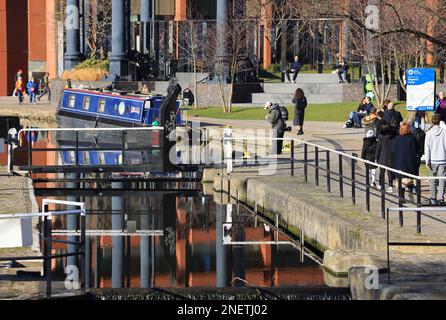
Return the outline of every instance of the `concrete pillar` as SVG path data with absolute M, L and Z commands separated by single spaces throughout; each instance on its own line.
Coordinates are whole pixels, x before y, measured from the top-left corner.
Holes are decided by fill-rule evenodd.
M 112 239 L 112 288 L 122 288 L 123 284 L 123 268 L 124 246 L 124 236 L 113 236 Z M 112 230 L 119 231 L 123 230 L 123 197 L 119 196 L 112 196 Z M 119 182 L 112 182 L 112 189 L 121 189 L 123 185 Z
M 66 33 L 66 50 L 64 58 L 65 65 L 64 66 L 64 70 L 71 70 L 78 64 L 82 61 L 82 55 L 80 49 L 80 31 L 79 8 L 79 0 L 67 0 L 66 5 L 66 19 L 65 23 Z
M 125 19 L 126 5 L 124 1 L 120 0 L 112 0 L 112 52 L 110 56 L 110 71 L 109 76 L 111 80 L 115 80 L 117 77 L 126 76 L 128 75 L 128 63 L 126 49 L 126 32 L 125 28 L 126 26 Z
M 140 250 L 141 284 L 141 288 L 149 288 L 150 274 L 149 272 L 150 268 L 150 236 L 140 236 Z M 149 210 L 150 210 L 148 207 L 148 213 L 142 213 L 140 219 L 140 228 L 143 232 L 143 230 L 149 230 L 150 226 L 150 215 L 154 215 Z
M 227 53 L 226 46 L 227 48 L 226 38 L 227 34 L 227 30 L 228 9 L 227 0 L 217 0 L 217 61 L 215 73 L 217 75 L 215 76 L 220 78 L 222 82 L 226 82 L 229 75 L 229 70 L 227 58 Z

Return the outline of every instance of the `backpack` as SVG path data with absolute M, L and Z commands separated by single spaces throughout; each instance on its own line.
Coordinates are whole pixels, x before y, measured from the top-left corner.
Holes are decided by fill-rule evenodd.
M 395 111 L 394 114 L 390 120 L 389 125 L 394 129 L 398 129 L 400 126 L 400 124 L 397 119 L 397 114 Z
M 426 136 L 425 132 L 421 128 L 417 128 L 414 132 L 414 136 L 417 142 L 420 149 L 420 156 L 424 155 L 425 151 L 424 149 Z
M 284 121 L 288 121 L 289 119 L 289 113 L 287 108 L 282 106 L 279 106 L 279 110 L 281 115 L 282 120 Z

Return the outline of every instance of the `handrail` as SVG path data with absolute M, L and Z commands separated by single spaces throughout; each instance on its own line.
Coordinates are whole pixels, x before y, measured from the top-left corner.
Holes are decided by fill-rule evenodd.
M 342 155 L 343 157 L 376 167 L 382 169 L 392 172 L 399 175 L 405 176 L 405 177 L 417 180 L 446 180 L 446 177 L 417 176 L 379 164 L 378 163 L 369 161 L 337 150 L 332 149 L 319 145 L 305 141 L 293 138 L 268 138 L 269 140 L 284 141 L 293 141 L 296 143 L 303 144 L 317 148 L 321 150 L 328 151 L 338 155 Z M 258 138 L 247 138 L 235 137 L 237 138 L 231 137 L 233 138 L 225 137 L 227 138 L 222 138 L 223 142 L 225 140 L 231 141 L 240 140 L 250 141 L 265 140 L 266 137 Z
M 8 214 L 4 214 L 0 215 L 0 220 L 5 219 L 18 219 L 25 218 L 42 217 L 46 217 L 64 215 L 76 215 L 81 214 L 81 216 L 85 215 L 85 210 L 68 210 L 66 211 L 53 211 L 38 213 L 28 213 Z

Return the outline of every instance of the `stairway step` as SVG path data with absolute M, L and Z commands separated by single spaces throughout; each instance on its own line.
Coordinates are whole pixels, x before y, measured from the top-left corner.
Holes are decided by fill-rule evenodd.
M 252 104 L 263 104 L 267 101 L 270 101 L 274 103 L 285 104 L 290 105 L 292 104 L 293 94 L 280 94 L 262 93 L 257 94 L 252 94 Z M 343 93 L 339 94 L 307 94 L 307 99 L 309 104 L 317 104 L 334 103 L 338 103 L 343 102 Z

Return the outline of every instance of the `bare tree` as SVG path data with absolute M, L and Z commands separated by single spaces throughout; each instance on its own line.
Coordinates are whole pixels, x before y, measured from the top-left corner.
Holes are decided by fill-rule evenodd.
M 204 43 L 203 32 L 202 33 L 203 23 L 202 16 L 198 9 L 189 1 L 187 5 L 187 21 L 180 23 L 179 27 L 178 42 L 178 47 L 183 58 L 182 60 L 183 64 L 190 65 L 192 69 L 194 83 L 193 87 L 194 101 L 194 108 L 197 109 L 199 105 L 198 92 L 198 71 L 199 64 L 202 64 L 206 52 Z
M 249 34 L 252 24 L 250 20 L 246 18 L 246 10 L 245 1 L 239 0 L 234 0 L 231 7 L 227 13 L 227 20 L 218 27 L 218 23 L 209 30 L 209 34 L 213 41 L 208 41 L 207 51 L 209 52 L 209 68 L 214 70 L 215 78 L 218 85 L 219 93 L 223 107 L 223 111 L 228 113 L 232 111 L 232 105 L 234 88 L 234 84 L 241 73 L 250 71 L 248 49 Z M 225 31 L 218 34 L 217 29 L 220 28 Z M 222 57 L 222 47 L 225 52 Z
M 108 39 L 110 35 L 110 31 L 112 20 L 112 2 L 108 0 L 89 0 L 87 3 L 89 7 L 85 9 L 90 13 L 87 16 L 86 24 L 87 44 L 90 50 L 93 54 L 97 54 L 105 50 L 104 45 Z

